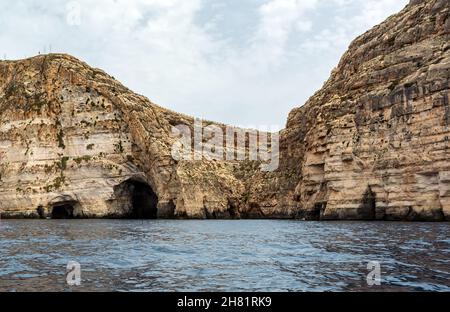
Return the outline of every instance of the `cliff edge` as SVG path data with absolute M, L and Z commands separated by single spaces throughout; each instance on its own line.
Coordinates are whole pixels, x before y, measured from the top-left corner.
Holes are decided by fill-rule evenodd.
M 286 129 L 280 131 L 279 168 L 272 172 L 260 171 L 260 161 L 235 161 L 203 159 L 199 161 L 175 160 L 172 156 L 173 138 L 172 127 L 180 125 L 192 127 L 195 119 L 165 109 L 134 93 L 101 70 L 93 68 L 71 56 L 58 54 L 44 55 L 24 60 L 0 62 L 0 213 L 2 217 L 51 217 L 222 218 L 295 218 L 311 220 L 391 220 L 436 221 L 450 220 L 449 102 L 450 52 L 450 0 L 414 0 L 403 10 L 354 40 L 327 82 L 304 106 L 294 109 L 289 115 Z M 245 153 L 249 142 L 243 149 L 236 148 L 236 153 Z M 222 129 L 226 125 L 207 122 Z

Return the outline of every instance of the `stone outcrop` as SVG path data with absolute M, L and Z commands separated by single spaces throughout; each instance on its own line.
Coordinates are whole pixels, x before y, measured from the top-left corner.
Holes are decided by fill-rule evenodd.
M 300 218 L 313 219 L 440 220 L 450 219 L 450 197 L 449 121 L 450 19 L 449 14 L 450 0 L 429 0 L 425 1 L 413 1 L 401 12 L 354 40 L 327 82 L 305 105 L 292 111 L 289 116 L 287 127 L 282 133 L 280 174 L 269 189 L 278 192 L 276 202 L 281 202 Z M 255 197 L 256 201 L 264 202 L 264 198 Z
M 0 62 L 0 211 L 3 217 L 48 217 L 54 209 L 69 205 L 72 211 L 68 212 L 69 217 L 121 217 L 132 215 L 133 195 L 139 189 L 147 185 L 147 190 L 139 193 L 150 198 L 157 196 L 148 209 L 157 209 L 159 217 L 203 217 L 207 214 L 223 217 L 230 216 L 230 203 L 238 201 L 243 184 L 232 175 L 233 165 L 229 163 L 208 161 L 188 163 L 175 161 L 171 155 L 171 148 L 175 139 L 171 135 L 172 125 L 184 124 L 193 125 L 192 118 L 162 109 L 145 98 L 135 94 L 102 71 L 91 67 L 68 55 L 46 55 L 20 61 Z
M 162 108 L 129 90 L 107 74 L 67 55 L 44 55 L 25 60 L 0 62 L 0 213 L 2 217 L 144 217 L 213 218 L 295 218 L 313 220 L 353 219 L 358 220 L 414 220 L 435 221 L 450 220 L 449 100 L 450 96 L 450 33 L 449 0 L 412 1 L 405 9 L 356 39 L 345 54 L 327 82 L 304 106 L 295 109 L 290 113 L 286 128 L 280 132 L 280 166 L 275 172 L 262 172 L 257 161 L 226 161 L 212 160 L 190 161 L 173 159 L 171 152 L 175 139 L 172 134 L 172 126 L 184 124 L 190 127 L 195 123 L 192 118 Z

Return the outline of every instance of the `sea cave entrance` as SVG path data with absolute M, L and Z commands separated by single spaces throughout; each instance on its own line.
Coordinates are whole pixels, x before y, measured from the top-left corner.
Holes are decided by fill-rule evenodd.
M 62 203 L 58 203 L 53 206 L 51 213 L 51 218 L 54 219 L 73 219 L 74 217 L 74 207 L 76 203 L 74 202 L 64 202 Z
M 122 185 L 123 189 L 127 190 L 128 202 L 130 206 L 130 210 L 128 214 L 128 218 L 133 219 L 156 219 L 158 211 L 157 207 L 158 205 L 158 198 L 156 194 L 150 186 L 146 183 L 138 181 L 132 180 L 127 180 Z
M 375 220 L 376 218 L 376 195 L 373 191 L 370 185 L 367 189 L 363 196 L 362 202 L 360 208 L 360 218 L 363 220 Z

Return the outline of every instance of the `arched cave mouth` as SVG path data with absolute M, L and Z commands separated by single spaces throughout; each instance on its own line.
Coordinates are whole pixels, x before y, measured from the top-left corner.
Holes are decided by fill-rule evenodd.
M 158 202 L 158 198 L 156 194 L 153 190 L 147 183 L 131 180 L 124 182 L 125 189 L 128 189 L 129 202 L 131 206 L 131 209 L 127 217 L 130 219 L 157 219 L 158 209 L 157 210 Z
M 54 205 L 51 212 L 51 218 L 54 219 L 73 219 L 74 217 L 74 207 L 76 203 L 72 202 L 63 202 Z

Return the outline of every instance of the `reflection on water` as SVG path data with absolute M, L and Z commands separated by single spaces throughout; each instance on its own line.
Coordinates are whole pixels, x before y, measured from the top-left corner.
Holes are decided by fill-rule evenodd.
M 439 223 L 298 222 L 294 221 L 177 221 L 159 220 L 139 221 L 117 220 L 1 220 L 0 225 L 0 291 L 368 291 L 450 291 L 450 223 Z M 66 284 L 66 266 L 69 261 L 76 261 L 81 264 L 82 284 L 78 287 L 71 287 Z M 382 282 L 381 286 L 368 287 L 366 279 L 368 261 L 380 261 Z

